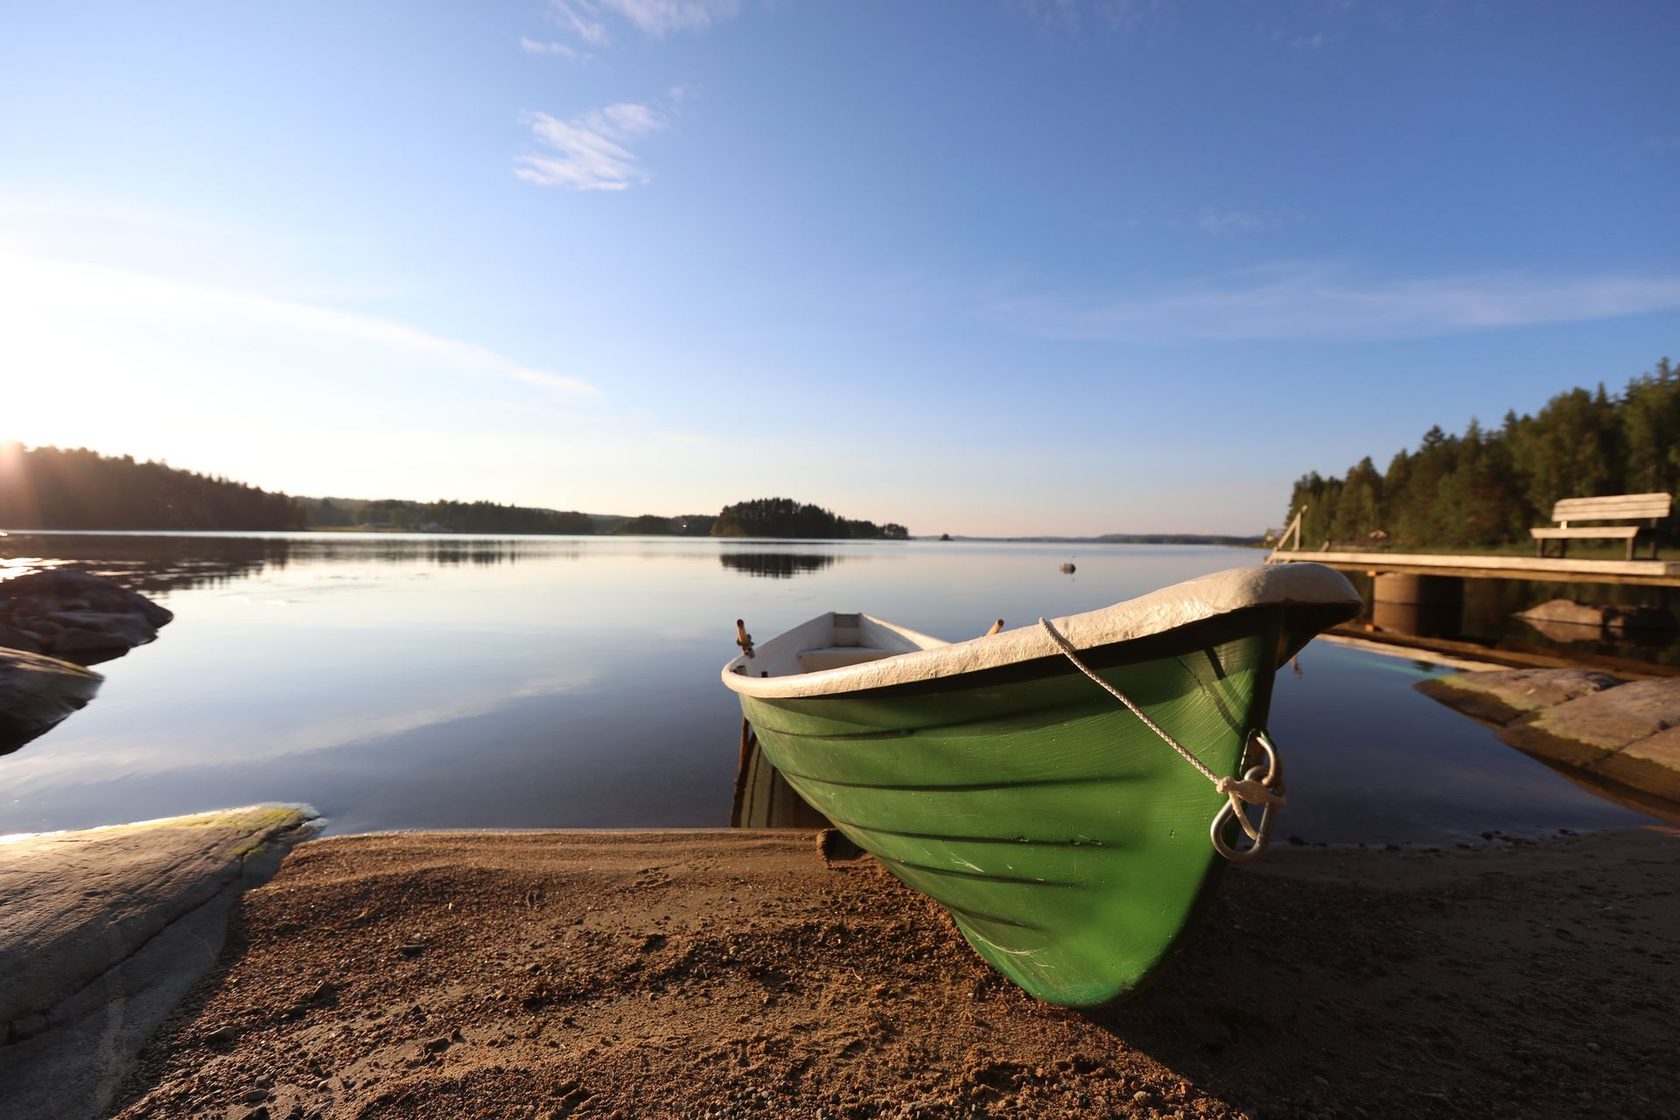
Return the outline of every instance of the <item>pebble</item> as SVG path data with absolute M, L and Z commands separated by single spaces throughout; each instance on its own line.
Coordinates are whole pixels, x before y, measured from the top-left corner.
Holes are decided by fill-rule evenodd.
M 230 1045 L 237 1039 L 238 1033 L 237 1028 L 231 1025 L 225 1025 L 210 1032 L 204 1036 L 204 1043 L 214 1046 Z

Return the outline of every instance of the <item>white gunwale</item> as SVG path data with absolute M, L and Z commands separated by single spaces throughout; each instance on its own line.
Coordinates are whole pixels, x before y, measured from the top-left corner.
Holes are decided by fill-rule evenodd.
M 847 649 L 834 645 L 834 612 L 811 619 L 764 644 L 751 659 L 741 654 L 723 667 L 722 681 L 736 693 L 768 699 L 821 697 L 941 679 L 1062 654 L 1042 628 L 1032 625 L 952 644 L 868 615 L 858 615 L 857 647 L 884 651 L 884 656 L 811 672 L 804 671 L 800 653 Z M 1156 635 L 1236 611 L 1265 606 L 1313 606 L 1358 608 L 1361 599 L 1342 573 L 1317 565 L 1279 565 L 1230 570 L 1194 579 L 1096 610 L 1051 620 L 1077 649 L 1092 649 Z

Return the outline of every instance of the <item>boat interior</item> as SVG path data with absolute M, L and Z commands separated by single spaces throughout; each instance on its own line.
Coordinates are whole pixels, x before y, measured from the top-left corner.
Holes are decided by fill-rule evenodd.
M 889 623 L 865 614 L 829 612 L 792 629 L 755 650 L 753 658 L 740 657 L 732 667 L 734 673 L 763 677 L 780 677 L 825 671 L 948 645 L 946 641 Z

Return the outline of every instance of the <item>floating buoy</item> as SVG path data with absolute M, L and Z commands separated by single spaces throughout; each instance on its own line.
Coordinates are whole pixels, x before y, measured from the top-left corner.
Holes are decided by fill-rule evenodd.
M 1064 574 L 1073 574 L 1076 570 L 1076 565 L 1071 562 L 1063 562 L 1059 567 L 1059 571 Z

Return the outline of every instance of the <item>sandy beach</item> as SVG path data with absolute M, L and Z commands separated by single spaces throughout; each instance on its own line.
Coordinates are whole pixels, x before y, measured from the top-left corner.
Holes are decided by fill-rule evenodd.
M 1680 831 L 1653 828 L 1445 850 L 1278 850 L 1256 867 L 1229 870 L 1184 950 L 1154 987 L 1125 1005 L 1088 1014 L 1038 1004 L 983 966 L 942 912 L 864 858 L 825 861 L 809 833 L 635 832 L 412 833 L 328 838 L 299 845 L 270 883 L 242 897 L 222 959 L 148 1045 L 119 1099 L 123 1119 L 181 1117 L 293 1120 L 360 1117 L 1194 1117 L 1673 1116 L 1680 1107 L 1680 1028 L 1672 993 L 1680 946 Z

